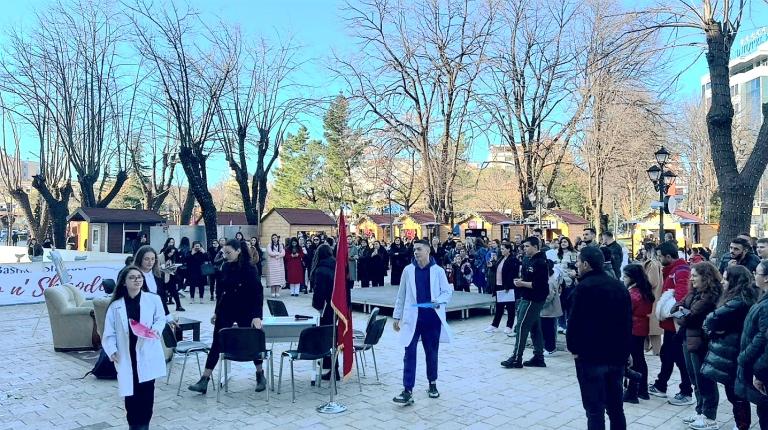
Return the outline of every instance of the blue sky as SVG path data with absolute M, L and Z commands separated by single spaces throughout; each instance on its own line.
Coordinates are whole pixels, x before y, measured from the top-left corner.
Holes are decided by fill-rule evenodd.
M 343 52 L 351 48 L 343 17 L 344 0 L 190 0 L 191 6 L 207 16 L 221 17 L 224 21 L 240 25 L 245 34 L 262 35 L 267 37 L 291 35 L 303 46 L 306 57 L 318 60 L 313 68 L 305 73 L 306 83 L 317 87 L 325 95 L 333 95 L 340 90 L 339 84 L 331 81 L 323 66 L 334 49 Z M 681 75 L 671 100 L 689 100 L 699 95 L 699 79 L 706 71 L 706 64 L 702 55 L 694 65 L 691 64 L 701 48 L 684 48 L 675 53 L 675 61 L 672 68 Z M 44 7 L 53 0 L 3 1 L 3 12 L 0 16 L 0 44 L 4 39 L 4 33 L 11 25 L 28 25 L 34 22 L 34 10 Z M 752 6 L 744 20 L 741 36 L 750 33 L 761 25 L 757 17 L 768 16 L 768 8 L 763 0 L 753 0 Z M 306 121 L 313 138 L 322 138 L 322 120 L 317 118 Z M 473 161 L 483 161 L 487 152 L 485 145 L 474 145 L 472 156 Z M 689 35 L 685 41 L 704 43 L 703 33 Z M 214 175 L 214 182 L 227 176 L 228 171 L 223 164 L 221 169 L 211 169 L 220 172 L 218 176 Z M 638 3 L 630 2 L 633 6 Z M 761 24 L 768 25 L 768 21 Z

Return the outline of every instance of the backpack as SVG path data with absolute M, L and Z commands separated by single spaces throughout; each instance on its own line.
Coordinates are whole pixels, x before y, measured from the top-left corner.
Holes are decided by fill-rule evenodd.
M 98 379 L 102 379 L 113 380 L 117 379 L 117 372 L 113 362 L 110 359 L 102 348 L 100 351 L 99 356 L 92 370 L 88 372 L 80 379 L 84 379 L 86 377 L 90 374 L 94 375 Z

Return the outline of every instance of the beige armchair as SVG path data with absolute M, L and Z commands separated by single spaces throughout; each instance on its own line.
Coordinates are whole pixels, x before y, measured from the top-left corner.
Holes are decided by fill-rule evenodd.
M 63 351 L 94 350 L 93 337 L 95 327 L 93 314 L 94 310 L 92 303 L 86 301 L 78 289 L 70 285 L 60 285 L 45 289 L 44 294 L 49 316 L 53 338 L 54 351 Z
M 107 296 L 109 297 L 96 298 L 92 301 L 95 317 L 96 326 L 99 336 L 103 338 L 103 334 L 106 315 L 107 310 L 111 301 L 111 297 Z

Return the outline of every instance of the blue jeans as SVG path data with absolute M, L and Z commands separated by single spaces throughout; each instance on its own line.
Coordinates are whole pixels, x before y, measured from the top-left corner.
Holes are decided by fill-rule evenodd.
M 404 359 L 403 384 L 405 390 L 412 391 L 415 384 L 417 344 L 420 338 L 421 339 L 426 359 L 426 370 L 427 378 L 430 383 L 437 380 L 438 366 L 438 354 L 440 335 L 442 327 L 441 321 L 433 309 L 424 309 L 420 308 L 414 335 L 410 343 L 405 349 Z
M 610 365 L 586 363 L 576 358 L 576 372 L 581 394 L 583 406 L 586 412 L 588 423 L 587 430 L 605 430 L 605 416 L 606 410 L 609 417 L 611 430 L 623 430 L 627 429 L 623 406 L 623 387 L 624 365 Z

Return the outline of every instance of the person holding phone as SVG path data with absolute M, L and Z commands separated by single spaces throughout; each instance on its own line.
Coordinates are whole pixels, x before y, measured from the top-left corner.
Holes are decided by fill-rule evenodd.
M 154 380 L 166 376 L 165 359 L 161 335 L 166 323 L 166 318 L 161 297 L 148 291 L 143 273 L 137 266 L 129 265 L 119 273 L 114 292 L 106 313 L 102 344 L 103 350 L 114 364 L 117 372 L 119 393 L 124 398 L 127 421 L 130 429 L 138 430 L 148 428 L 153 413 L 154 395 Z M 156 338 L 139 338 L 130 327 L 130 320 L 136 321 L 151 329 Z

